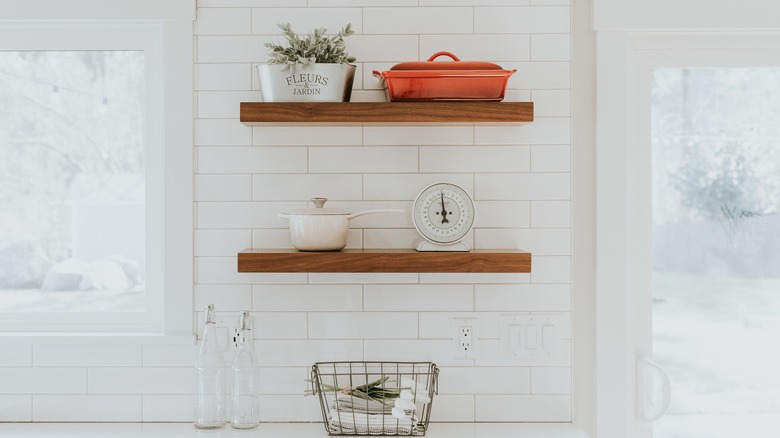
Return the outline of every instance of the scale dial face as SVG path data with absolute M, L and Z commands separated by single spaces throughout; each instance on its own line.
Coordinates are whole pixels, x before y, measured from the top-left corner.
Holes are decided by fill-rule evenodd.
M 417 230 L 426 240 L 439 244 L 450 244 L 461 240 L 469 231 L 472 227 L 475 213 L 473 201 L 463 189 L 455 185 L 447 183 L 436 183 L 424 189 L 417 197 L 413 206 L 413 221 Z

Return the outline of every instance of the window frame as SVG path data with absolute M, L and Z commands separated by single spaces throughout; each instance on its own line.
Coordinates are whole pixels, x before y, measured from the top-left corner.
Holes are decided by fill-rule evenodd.
M 152 91 L 147 97 L 147 131 L 147 188 L 146 193 L 147 225 L 146 240 L 148 288 L 158 286 L 159 293 L 151 295 L 156 301 L 157 314 L 146 320 L 133 322 L 117 320 L 115 314 L 87 314 L 92 320 L 85 324 L 78 319 L 86 315 L 74 312 L 63 318 L 42 319 L 39 313 L 6 313 L 0 324 L 1 337 L 68 333 L 78 337 L 92 332 L 105 341 L 105 335 L 114 333 L 159 336 L 192 336 L 193 272 L 193 194 L 192 47 L 192 23 L 195 17 L 195 0 L 164 0 L 152 1 L 117 0 L 96 3 L 88 0 L 29 0 L 0 6 L 0 33 L 4 38 L 0 45 L 1 50 L 80 50 L 74 43 L 85 39 L 92 43 L 81 48 L 87 50 L 116 49 L 144 49 L 147 61 L 147 92 Z M 149 156 L 150 148 L 156 156 Z
M 636 396 L 636 359 L 641 356 L 652 357 L 652 291 L 650 287 L 650 272 L 645 268 L 651 265 L 650 194 L 650 74 L 654 68 L 679 67 L 763 67 L 780 65 L 780 32 L 703 31 L 699 32 L 607 31 L 599 31 L 599 79 L 597 85 L 598 106 L 597 113 L 598 149 L 595 157 L 598 174 L 596 185 L 596 213 L 598 218 L 596 234 L 596 305 L 598 342 L 596 348 L 596 394 L 597 426 L 600 435 L 607 437 L 635 436 L 640 437 L 652 436 L 652 423 L 643 423 L 635 420 Z

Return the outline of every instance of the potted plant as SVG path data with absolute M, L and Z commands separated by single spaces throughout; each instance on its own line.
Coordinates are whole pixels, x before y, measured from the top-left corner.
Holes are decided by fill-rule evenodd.
M 304 37 L 294 33 L 289 23 L 277 25 L 282 29 L 287 44 L 265 43 L 269 50 L 269 63 L 257 65 L 257 69 L 264 101 L 297 101 L 346 102 L 350 100 L 356 65 L 350 64 L 356 60 L 347 53 L 344 38 L 355 33 L 348 23 L 337 35 L 327 36 L 325 28 L 318 28 Z

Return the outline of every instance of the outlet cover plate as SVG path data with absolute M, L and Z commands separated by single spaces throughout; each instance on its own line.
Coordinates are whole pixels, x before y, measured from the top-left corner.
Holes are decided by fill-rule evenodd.
M 454 339 L 453 350 L 455 359 L 476 359 L 478 355 L 479 323 L 479 319 L 475 317 L 464 318 L 462 317 L 457 317 L 453 319 L 453 341 Z M 470 342 L 470 348 L 463 348 L 464 339 L 461 328 L 470 328 L 470 339 L 466 338 L 465 342 Z

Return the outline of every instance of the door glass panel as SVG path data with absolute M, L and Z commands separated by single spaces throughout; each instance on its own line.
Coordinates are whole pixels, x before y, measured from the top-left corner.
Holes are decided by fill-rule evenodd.
M 0 214 L 0 312 L 67 312 L 142 311 L 145 307 L 145 169 L 144 160 L 145 60 L 143 51 L 2 51 L 0 55 Z
M 666 68 L 653 70 L 651 121 L 652 128 L 653 280 L 653 353 L 656 361 L 665 368 L 671 381 L 672 401 L 666 416 L 654 424 L 655 438 L 762 436 L 778 432 L 780 413 L 780 68 Z

